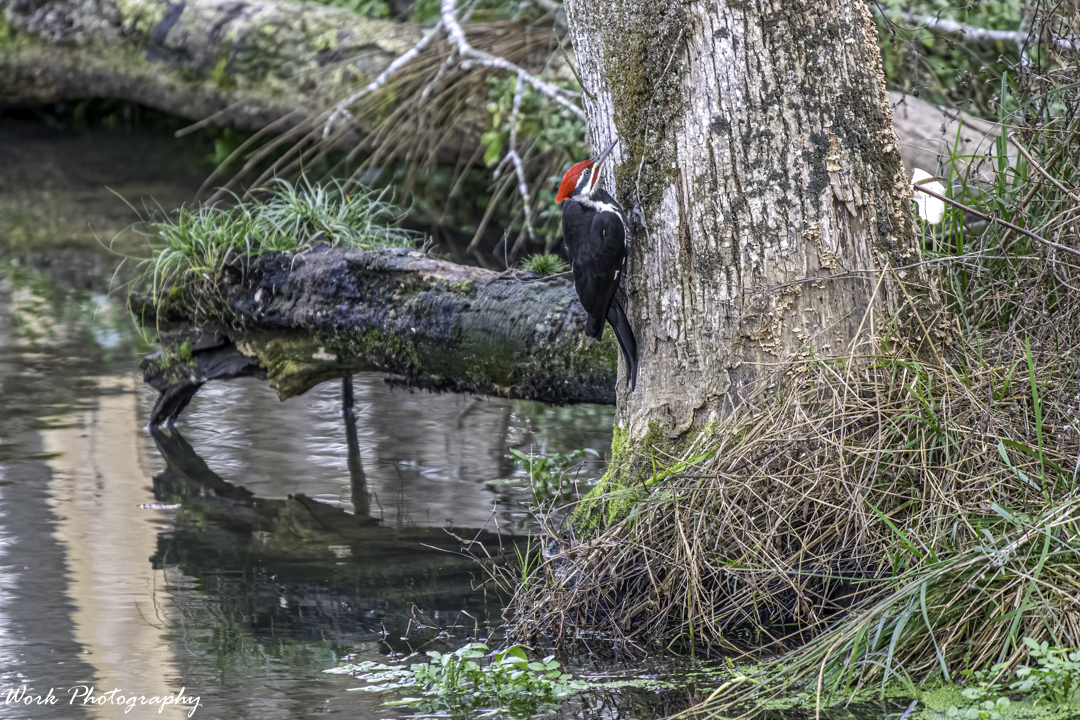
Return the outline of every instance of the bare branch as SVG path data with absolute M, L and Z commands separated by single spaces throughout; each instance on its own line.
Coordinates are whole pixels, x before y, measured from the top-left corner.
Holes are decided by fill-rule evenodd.
M 470 44 L 460 23 L 457 18 L 456 0 L 441 0 L 441 8 L 442 18 L 440 22 L 446 29 L 450 40 L 456 51 L 462 58 L 461 66 L 466 70 L 475 65 L 500 69 L 517 74 L 536 90 L 584 119 L 584 111 L 570 99 L 580 95 L 552 85 L 534 76 L 508 60 L 474 48 Z
M 531 220 L 532 211 L 529 196 L 529 188 L 525 177 L 524 166 L 521 158 L 517 151 L 517 127 L 520 120 L 520 111 L 525 81 L 522 76 L 523 72 L 519 72 L 516 84 L 510 124 L 509 148 L 503 162 L 509 159 L 514 167 L 518 182 L 517 190 L 523 202 L 524 222 L 527 235 L 530 239 L 534 236 Z
M 909 12 L 899 12 L 897 18 L 907 23 L 919 25 L 927 29 L 948 33 L 962 34 L 964 40 L 977 41 L 997 41 L 1015 43 L 1023 51 L 1030 32 L 1023 26 L 1031 21 L 1023 22 L 1019 30 L 993 30 L 934 16 L 921 15 Z M 1065 50 L 1075 52 L 1080 51 L 1080 38 L 1074 35 L 1055 39 L 1053 45 Z
M 898 16 L 906 22 L 920 25 L 926 28 L 948 33 L 958 33 L 963 35 L 965 40 L 982 41 L 1000 41 L 1014 43 L 1022 43 L 1027 35 L 1019 30 L 995 30 L 983 28 L 943 18 L 916 14 L 908 12 L 901 12 Z
M 342 116 L 351 117 L 347 108 L 367 95 L 383 86 L 390 77 L 418 56 L 442 30 L 442 23 L 441 21 L 410 49 L 397 58 L 369 84 L 355 93 L 337 103 L 334 110 L 330 115 L 324 127 L 322 136 L 325 140 L 332 130 L 337 119 Z

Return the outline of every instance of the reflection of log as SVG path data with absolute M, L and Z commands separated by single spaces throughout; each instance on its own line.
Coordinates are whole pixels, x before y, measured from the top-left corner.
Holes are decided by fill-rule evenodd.
M 159 396 L 151 413 L 151 425 L 173 421 L 181 413 L 201 386 L 206 382 L 213 379 L 221 380 L 242 377 L 265 377 L 266 373 L 256 359 L 244 355 L 228 340 L 212 333 L 204 334 L 198 327 L 184 333 L 180 343 L 189 342 L 191 349 L 191 359 L 173 357 L 171 361 L 165 352 L 144 360 L 142 366 L 146 382 L 159 391 Z
M 357 515 L 370 516 L 370 497 L 367 486 L 367 480 L 363 469 L 359 446 L 356 421 L 354 411 L 353 380 L 351 375 L 342 378 L 342 395 L 343 417 L 346 431 L 347 447 L 347 461 L 350 474 L 351 494 L 353 506 Z
M 228 592 L 228 578 L 240 584 L 230 590 L 242 594 L 224 605 L 249 605 L 240 619 L 255 628 L 276 624 L 278 632 L 290 627 L 303 634 L 296 616 L 304 615 L 316 638 L 320 629 L 338 632 L 344 627 L 364 635 L 379 623 L 363 610 L 388 607 L 402 612 L 414 602 L 428 611 L 445 611 L 450 619 L 463 608 L 479 618 L 486 615 L 484 594 L 475 592 L 479 566 L 471 557 L 513 558 L 512 545 L 525 539 L 469 529 L 447 530 L 429 527 L 389 527 L 299 494 L 283 499 L 260 498 L 216 475 L 178 432 L 153 428 L 150 432 L 167 466 L 152 479 L 155 497 L 163 503 L 181 502 L 174 527 L 159 536 L 157 553 L 150 559 L 156 566 L 177 565 L 187 574 L 202 579 L 206 592 Z
M 423 545 L 430 551 L 462 549 L 462 538 L 482 543 L 493 553 L 509 539 L 488 532 L 422 527 L 381 527 L 378 519 L 317 501 L 298 493 L 283 500 L 257 497 L 243 487 L 227 482 L 211 470 L 178 431 L 152 428 L 150 432 L 166 464 L 166 469 L 153 478 L 154 496 L 161 502 L 181 504 L 179 520 L 197 517 L 200 523 L 206 519 L 231 532 L 247 533 L 264 532 L 261 542 L 267 552 L 278 552 L 291 558 L 310 553 L 314 557 L 333 558 L 330 546 L 358 544 L 357 552 L 371 553 L 371 546 L 395 547 L 402 552 L 420 552 Z
M 319 382 L 363 371 L 390 373 L 395 383 L 417 388 L 478 393 L 558 403 L 614 403 L 618 356 L 611 332 L 599 343 L 592 343 L 583 335 L 585 316 L 569 280 L 526 273 L 504 274 L 447 263 L 407 250 L 367 251 L 319 248 L 299 255 L 265 254 L 250 267 L 227 275 L 214 287 L 191 290 L 182 305 L 162 305 L 158 318 L 167 321 L 190 321 L 186 307 L 199 307 L 227 328 L 214 337 L 183 328 L 163 335 L 164 355 L 144 362 L 147 381 L 163 393 L 150 424 L 172 421 L 202 381 L 264 373 L 282 399 L 305 392 Z M 135 295 L 131 300 L 149 320 L 156 312 Z

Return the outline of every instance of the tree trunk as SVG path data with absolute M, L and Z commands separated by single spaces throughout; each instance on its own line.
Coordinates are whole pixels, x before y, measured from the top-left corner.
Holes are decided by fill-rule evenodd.
M 612 334 L 595 344 L 584 336 L 585 314 L 568 279 L 527 273 L 498 273 L 441 261 L 407 250 L 364 251 L 322 247 L 304 254 L 265 254 L 244 267 L 228 267 L 214 284 L 188 286 L 180 296 L 165 292 L 156 308 L 145 296 L 132 295 L 132 305 L 148 323 L 166 328 L 161 341 L 166 350 L 142 364 L 147 381 L 162 393 L 150 419 L 151 426 L 173 421 L 207 380 L 249 376 L 266 377 L 282 399 L 301 394 L 320 382 L 364 371 L 387 372 L 396 384 L 426 390 L 469 392 L 554 403 L 614 403 L 617 354 Z
M 910 191 L 897 146 L 873 25 L 863 0 L 840 0 L 836 3 L 764 2 L 669 3 L 658 0 L 617 0 L 606 4 L 567 0 L 567 12 L 595 148 L 618 136 L 613 162 L 615 195 L 633 212 L 635 228 L 626 275 L 630 319 L 637 335 L 642 364 L 636 392 L 620 388 L 616 451 L 662 440 L 673 442 L 744 402 L 756 390 L 783 388 L 792 361 L 873 349 L 873 337 L 899 312 L 902 337 L 921 338 L 912 308 L 929 324 L 932 301 L 924 287 L 914 231 Z M 900 313 L 909 296 L 915 305 Z

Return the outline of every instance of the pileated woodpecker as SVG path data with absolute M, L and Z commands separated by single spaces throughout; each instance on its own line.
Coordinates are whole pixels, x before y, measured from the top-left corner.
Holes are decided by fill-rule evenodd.
M 562 203 L 562 225 L 564 242 L 571 261 L 577 294 L 587 314 L 586 336 L 601 340 L 605 320 L 611 324 L 627 364 L 627 381 L 632 391 L 636 385 L 638 364 L 636 340 L 624 310 L 616 297 L 627 252 L 628 223 L 621 207 L 606 191 L 596 187 L 604 161 L 616 143 L 617 139 L 593 159 L 579 162 L 571 166 L 562 179 L 556 201 Z

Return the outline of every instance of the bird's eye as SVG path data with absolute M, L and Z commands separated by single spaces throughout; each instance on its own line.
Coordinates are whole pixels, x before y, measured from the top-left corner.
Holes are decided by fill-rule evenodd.
M 586 168 L 583 172 L 583 176 L 588 178 L 591 174 L 591 170 L 590 168 Z

